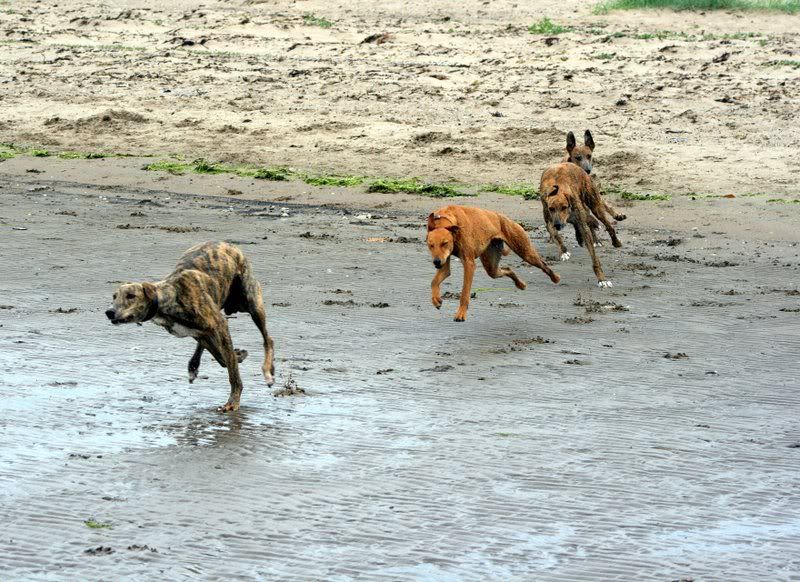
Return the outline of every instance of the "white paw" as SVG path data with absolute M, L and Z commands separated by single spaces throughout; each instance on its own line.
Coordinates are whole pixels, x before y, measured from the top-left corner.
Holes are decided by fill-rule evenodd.
M 274 379 L 271 373 L 264 373 L 264 375 L 265 381 L 268 387 L 271 387 L 274 383 Z
M 603 280 L 605 281 L 598 281 L 598 287 L 605 288 L 609 288 L 613 287 L 612 282 L 608 280 Z
M 571 254 L 568 252 L 563 252 L 565 253 L 561 254 L 560 259 L 562 261 L 567 261 L 571 258 Z
M 593 243 L 595 248 L 599 247 L 603 247 L 602 242 L 598 241 Z
M 189 374 L 189 383 L 193 383 L 197 378 L 198 374 L 196 370 L 190 370 L 188 376 Z

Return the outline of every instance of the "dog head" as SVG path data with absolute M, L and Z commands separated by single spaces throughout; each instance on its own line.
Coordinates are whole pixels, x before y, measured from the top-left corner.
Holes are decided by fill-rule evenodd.
M 574 134 L 570 131 L 567 136 L 567 143 L 568 161 L 577 165 L 583 169 L 587 174 L 591 174 L 592 168 L 592 155 L 595 145 L 590 131 L 586 130 L 584 134 L 584 145 L 580 146 L 576 145 L 576 140 Z
M 143 283 L 128 283 L 120 285 L 114 292 L 112 306 L 105 313 L 108 319 L 115 325 L 125 323 L 140 323 L 148 319 L 157 296 L 157 291 L 155 285 L 151 283 L 145 282 Z
M 549 212 L 552 218 L 554 226 L 558 230 L 563 229 L 566 225 L 570 215 L 571 211 L 568 198 L 565 193 L 560 191 L 559 185 L 555 184 L 547 194 L 545 201 Z
M 442 267 L 449 258 L 453 251 L 455 245 L 455 241 L 459 228 L 450 217 L 435 213 L 431 213 L 428 218 L 427 229 L 428 231 L 426 240 L 435 268 L 438 269 Z

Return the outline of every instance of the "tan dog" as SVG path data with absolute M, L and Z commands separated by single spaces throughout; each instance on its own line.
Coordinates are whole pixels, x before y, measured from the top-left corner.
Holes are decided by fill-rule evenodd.
M 570 131 L 567 135 L 567 154 L 561 162 L 568 162 L 576 164 L 584 170 L 587 174 L 591 174 L 592 170 L 592 157 L 595 146 L 591 132 L 587 129 L 584 134 L 584 145 L 579 147 L 576 143 L 576 139 L 574 133 Z
M 267 331 L 261 286 L 252 273 L 250 263 L 239 249 L 225 242 L 209 242 L 192 247 L 181 257 L 175 270 L 168 278 L 155 283 L 130 283 L 119 286 L 113 294 L 113 305 L 105 314 L 113 324 L 153 322 L 177 337 L 193 337 L 197 342 L 197 347 L 188 365 L 190 383 L 196 379 L 203 351 L 208 350 L 220 365 L 228 370 L 231 391 L 227 403 L 219 408 L 220 411 L 238 411 L 243 386 L 237 365 L 246 358 L 247 352 L 234 349 L 226 320 L 221 311 L 229 315 L 238 312 L 248 312 L 263 336 L 265 357 L 262 369 L 265 380 L 270 387 L 273 383 L 274 371 L 273 358 L 274 344 Z
M 464 277 L 459 306 L 454 321 L 465 321 L 469 304 L 471 287 L 475 270 L 475 260 L 479 257 L 488 275 L 493 278 L 506 276 L 512 279 L 518 289 L 525 289 L 526 285 L 509 267 L 499 267 L 499 262 L 504 252 L 504 243 L 525 261 L 545 272 L 554 283 L 559 283 L 560 277 L 550 269 L 531 244 L 524 229 L 504 215 L 483 209 L 453 205 L 444 207 L 429 215 L 427 223 L 427 244 L 437 272 L 431 284 L 432 303 L 438 310 L 442 304 L 440 285 L 450 274 L 450 257 L 457 256 L 464 265 Z
M 567 223 L 573 224 L 579 245 L 585 246 L 591 257 L 594 270 L 600 287 L 612 287 L 612 282 L 606 279 L 595 250 L 596 238 L 592 226 L 595 216 L 603 223 L 615 247 L 622 247 L 608 213 L 618 220 L 622 220 L 626 217 L 604 201 L 595 187 L 590 177 L 582 168 L 572 163 L 560 163 L 547 168 L 541 177 L 539 193 L 542 203 L 545 223 L 552 240 L 558 245 L 562 261 L 568 260 L 570 256 L 559 233 Z

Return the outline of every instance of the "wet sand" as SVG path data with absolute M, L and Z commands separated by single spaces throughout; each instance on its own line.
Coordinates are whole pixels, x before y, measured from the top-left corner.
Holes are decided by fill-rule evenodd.
M 595 287 L 588 257 L 567 234 L 574 260 L 554 265 L 563 282 L 557 286 L 513 256 L 504 259 L 530 284 L 525 292 L 478 272 L 468 322 L 455 324 L 453 298 L 438 312 L 428 302 L 432 268 L 422 241 L 424 216 L 440 203 L 420 197 L 372 196 L 326 188 L 286 202 L 298 185 L 236 183 L 242 197 L 189 195 L 187 189 L 220 191 L 221 178 L 172 177 L 152 184 L 105 185 L 100 174 L 124 177 L 126 169 L 97 162 L 62 162 L 22 158 L 4 163 L 0 212 L 0 376 L 5 412 L 0 422 L 0 571 L 9 579 L 89 579 L 152 578 L 463 580 L 791 580 L 800 573 L 796 549 L 800 531 L 797 412 L 800 365 L 797 217 L 793 208 L 751 199 L 635 203 L 619 229 L 625 248 L 602 247 L 601 260 L 615 287 L 604 292 Z M 228 394 L 227 374 L 207 357 L 200 380 L 189 386 L 185 369 L 194 346 L 151 325 L 112 328 L 103 315 L 116 281 L 162 278 L 187 246 L 209 238 L 236 241 L 250 257 L 265 290 L 269 329 L 276 339 L 277 389 L 291 376 L 307 395 L 274 398 L 259 375 L 258 332 L 247 317 L 230 320 L 234 344 L 252 354 L 241 366 L 245 389 L 239 414 L 215 413 Z M 530 235 L 544 256 L 555 256 L 542 231 L 539 203 L 494 196 L 465 201 L 499 209 L 535 226 Z M 445 290 L 458 293 L 462 270 L 457 266 Z

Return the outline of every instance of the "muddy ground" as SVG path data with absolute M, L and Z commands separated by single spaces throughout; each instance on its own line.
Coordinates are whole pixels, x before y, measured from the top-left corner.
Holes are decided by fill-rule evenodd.
M 796 210 L 757 198 L 633 203 L 619 229 L 625 248 L 602 247 L 601 260 L 615 287 L 597 290 L 584 250 L 555 267 L 564 280 L 557 286 L 512 256 L 506 259 L 530 285 L 524 293 L 479 272 L 468 322 L 453 323 L 454 298 L 438 312 L 428 302 L 433 271 L 422 242 L 424 217 L 439 202 L 407 196 L 371 195 L 369 203 L 345 189 L 316 189 L 302 205 L 298 183 L 268 184 L 227 177 L 169 177 L 149 186 L 113 186 L 102 182 L 135 170 L 110 160 L 76 161 L 17 158 L 1 165 L 0 391 L 6 408 L 0 422 L 0 568 L 8 579 L 195 578 L 450 580 L 668 580 L 795 579 L 800 570 L 795 544 L 800 534 L 798 395 L 798 243 Z M 188 385 L 185 368 L 194 346 L 152 325 L 113 328 L 102 315 L 117 280 L 161 279 L 186 247 L 208 238 L 235 241 L 247 252 L 265 289 L 269 328 L 276 339 L 277 390 L 291 377 L 307 394 L 275 398 L 259 376 L 258 331 L 246 317 L 230 320 L 235 344 L 252 352 L 242 366 L 245 389 L 239 414 L 216 413 L 228 392 L 226 373 L 207 358 L 199 381 Z M 485 194 L 478 201 L 532 225 L 531 238 L 544 255 L 555 257 L 543 234 L 538 203 Z M 243 193 L 235 197 L 191 195 L 186 189 L 218 191 L 223 183 Z M 458 293 L 462 271 L 457 265 L 446 290 Z
M 593 129 L 604 180 L 639 192 L 796 194 L 799 96 L 800 15 L 733 13 L 614 12 L 594 15 L 595 3 L 491 1 L 390 2 L 373 0 L 342 4 L 316 0 L 235 1 L 147 0 L 62 2 L 16 1 L 0 3 L 0 141 L 62 149 L 164 155 L 169 153 L 234 162 L 287 165 L 305 170 L 375 175 L 418 176 L 431 180 L 480 184 L 492 182 L 537 182 L 543 168 L 562 153 L 565 132 Z M 570 31 L 532 35 L 527 28 L 545 17 Z

